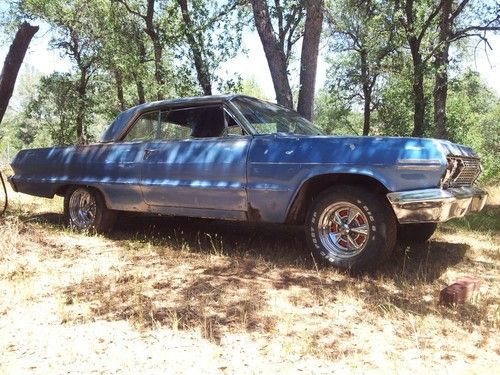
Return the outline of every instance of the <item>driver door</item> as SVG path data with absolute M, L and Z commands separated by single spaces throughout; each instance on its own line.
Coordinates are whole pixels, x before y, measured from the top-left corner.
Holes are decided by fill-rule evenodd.
M 222 105 L 185 108 L 172 108 L 156 111 L 154 138 L 145 145 L 141 166 L 141 190 L 145 203 L 151 206 L 153 211 L 165 213 L 185 214 L 189 216 L 220 217 L 220 214 L 208 215 L 207 210 L 221 212 L 228 211 L 244 213 L 247 207 L 246 184 L 246 160 L 251 137 L 247 135 L 235 136 L 227 136 L 227 123 Z

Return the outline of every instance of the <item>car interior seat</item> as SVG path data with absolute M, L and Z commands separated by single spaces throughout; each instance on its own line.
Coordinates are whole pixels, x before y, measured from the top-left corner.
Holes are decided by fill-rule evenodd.
M 212 108 L 206 109 L 198 112 L 197 121 L 193 121 L 191 136 L 193 138 L 216 137 L 223 135 L 224 129 L 225 128 L 224 121 L 224 117 L 222 109 L 217 107 L 218 108 Z

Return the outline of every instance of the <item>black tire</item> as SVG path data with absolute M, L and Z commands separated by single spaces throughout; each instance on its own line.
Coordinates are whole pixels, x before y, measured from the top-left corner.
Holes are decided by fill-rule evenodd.
M 429 240 L 432 236 L 437 228 L 437 223 L 417 223 L 413 224 L 398 224 L 398 241 L 401 243 L 423 243 Z
M 91 188 L 80 186 L 76 186 L 68 189 L 65 195 L 64 202 L 64 217 L 66 225 L 75 230 L 83 232 L 100 233 L 109 231 L 112 227 L 116 217 L 116 212 L 108 209 L 102 196 L 97 190 Z
M 338 268 L 357 272 L 375 268 L 389 258 L 396 244 L 397 232 L 397 223 L 394 213 L 383 195 L 370 192 L 358 186 L 343 185 L 329 188 L 318 196 L 314 201 L 308 213 L 305 224 L 306 238 L 309 246 L 316 255 L 323 261 Z M 341 207 L 346 207 L 349 211 L 345 212 Z M 351 219 L 351 211 L 355 217 Z M 348 234 L 339 235 L 343 231 Z M 339 219 L 344 224 L 338 224 Z M 356 250 L 355 246 L 360 246 Z

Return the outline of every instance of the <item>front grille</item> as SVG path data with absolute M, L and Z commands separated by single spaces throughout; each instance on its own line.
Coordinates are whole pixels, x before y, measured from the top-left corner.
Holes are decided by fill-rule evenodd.
M 449 155 L 448 158 L 448 168 L 445 176 L 443 179 L 443 185 L 446 187 L 456 187 L 471 186 L 478 177 L 481 171 L 480 159 L 475 157 L 469 157 Z

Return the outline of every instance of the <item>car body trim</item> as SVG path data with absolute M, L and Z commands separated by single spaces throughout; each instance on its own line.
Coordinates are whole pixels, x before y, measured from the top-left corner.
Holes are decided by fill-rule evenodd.
M 438 159 L 432 159 L 410 158 L 405 159 L 398 159 L 396 165 L 396 169 L 401 170 L 416 170 L 420 171 L 431 170 L 437 170 L 442 168 L 442 162 Z

